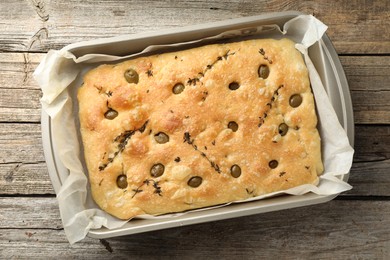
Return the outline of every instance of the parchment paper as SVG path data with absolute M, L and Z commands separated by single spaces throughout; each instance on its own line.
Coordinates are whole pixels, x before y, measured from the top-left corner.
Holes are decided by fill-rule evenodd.
M 97 229 L 103 226 L 109 229 L 113 229 L 123 226 L 127 221 L 120 220 L 99 209 L 90 196 L 87 174 L 83 165 L 83 157 L 80 136 L 78 130 L 77 103 L 75 99 L 75 89 L 80 85 L 83 73 L 103 62 L 118 61 L 141 54 L 138 53 L 123 57 L 112 56 L 99 54 L 88 54 L 77 58 L 65 48 L 58 51 L 50 50 L 33 75 L 42 89 L 43 95 L 41 102 L 43 108 L 52 120 L 52 141 L 62 163 L 69 171 L 69 175 L 62 176 L 62 185 L 57 195 L 64 228 L 67 238 L 71 244 L 83 239 L 90 229 Z M 261 38 L 275 38 L 288 37 L 296 42 L 296 47 L 304 56 L 308 68 L 319 117 L 322 142 L 323 159 L 325 171 L 321 176 L 318 186 L 310 185 L 304 185 L 284 191 L 249 199 L 256 200 L 283 193 L 295 195 L 299 195 L 311 192 L 321 195 L 329 195 L 336 194 L 353 188 L 347 183 L 342 181 L 340 177 L 349 172 L 352 164 L 353 150 L 349 143 L 348 138 L 338 119 L 325 91 L 319 76 L 306 50 L 320 39 L 328 27 L 311 15 L 301 15 L 287 22 L 282 30 L 277 25 L 261 26 L 247 31 L 243 30 L 229 31 L 222 34 L 197 41 L 176 44 L 172 45 L 149 46 L 140 53 L 147 53 L 173 46 L 189 47 L 196 42 L 202 42 L 206 43 L 211 40 L 220 39 L 227 41 L 235 36 L 244 36 L 249 32 L 250 37 Z M 159 216 L 141 216 L 141 218 L 171 218 L 184 213 Z

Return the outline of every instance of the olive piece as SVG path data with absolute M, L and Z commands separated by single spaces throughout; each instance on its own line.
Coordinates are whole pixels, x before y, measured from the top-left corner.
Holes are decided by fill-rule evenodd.
M 154 137 L 157 143 L 163 144 L 168 142 L 169 140 L 169 136 L 162 132 L 158 132 L 160 133 L 157 133 Z
M 202 181 L 202 177 L 198 176 L 193 176 L 195 177 L 191 177 L 187 183 L 189 186 L 195 188 L 201 185 Z
M 177 85 L 176 83 L 172 89 L 172 92 L 175 94 L 179 94 L 184 91 L 185 87 L 182 83 L 177 83 Z
M 289 128 L 287 124 L 283 123 L 281 123 L 278 128 L 279 134 L 282 136 L 286 135 L 288 131 Z
M 232 90 L 237 90 L 240 86 L 237 82 L 233 82 L 229 84 L 229 89 Z
M 125 189 L 128 185 L 127 180 L 127 176 L 123 174 L 121 176 L 120 174 L 117 178 L 116 183 L 117 181 L 117 186 L 122 189 Z
M 164 172 L 165 168 L 163 164 L 159 163 L 157 164 L 155 164 L 151 167 L 150 172 L 151 176 L 154 177 L 160 177 Z
M 228 128 L 232 130 L 234 132 L 236 132 L 238 129 L 238 124 L 236 122 L 232 121 L 231 120 L 228 124 Z
M 125 71 L 124 76 L 127 82 L 129 83 L 133 83 L 137 84 L 139 80 L 139 77 L 137 72 L 133 69 L 129 69 Z
M 260 65 L 258 71 L 258 73 L 259 77 L 264 79 L 268 78 L 270 71 L 268 66 L 266 65 Z
M 104 115 L 106 119 L 112 120 L 118 116 L 118 112 L 117 111 L 110 108 Z
M 269 162 L 269 166 L 271 169 L 275 169 L 278 165 L 278 161 L 276 160 L 272 160 Z
M 237 178 L 241 175 L 241 168 L 237 165 L 236 164 L 232 166 L 231 169 L 231 173 L 232 177 Z
M 291 96 L 289 100 L 289 103 L 291 107 L 295 108 L 299 106 L 302 102 L 302 96 L 299 94 L 295 94 Z

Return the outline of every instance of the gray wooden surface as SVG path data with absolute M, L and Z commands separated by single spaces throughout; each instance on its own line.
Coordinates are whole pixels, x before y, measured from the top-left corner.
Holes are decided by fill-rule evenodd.
M 390 2 L 386 0 L 368 1 L 284 1 L 280 0 L 178 1 L 113 1 L 3 0 L 0 4 L 0 227 L 0 259 L 63 258 L 103 259 L 112 258 L 213 258 L 324 259 L 390 259 L 390 58 Z M 349 82 L 354 109 L 355 131 L 355 157 L 350 179 L 354 189 L 325 204 L 233 219 L 103 240 L 89 238 L 70 246 L 65 237 L 54 192 L 49 179 L 42 148 L 40 122 L 40 90 L 31 74 L 49 49 L 59 49 L 68 44 L 83 40 L 156 30 L 285 10 L 296 10 L 314 15 L 330 27 L 327 32 L 339 54 Z

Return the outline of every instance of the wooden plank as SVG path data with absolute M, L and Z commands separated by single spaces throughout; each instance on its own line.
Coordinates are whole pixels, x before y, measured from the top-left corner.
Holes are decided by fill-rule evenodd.
M 278 257 L 285 259 L 314 259 L 388 259 L 390 255 L 390 201 L 365 201 L 337 200 L 323 204 L 256 215 L 227 220 L 175 228 L 128 236 L 106 239 L 101 242 L 97 239 L 87 238 L 82 241 L 71 246 L 66 241 L 63 230 L 57 230 L 58 219 L 54 220 L 52 224 L 45 219 L 57 218 L 45 209 L 41 210 L 42 221 L 41 228 L 30 228 L 22 222 L 23 229 L 0 229 L 0 256 L 5 259 L 18 258 L 71 258 L 96 259 L 139 258 L 232 258 L 271 259 Z M 26 212 L 22 212 L 22 216 L 30 214 L 33 209 L 25 208 Z M 45 205 L 45 201 L 36 203 L 38 205 Z M 17 221 L 14 227 L 18 227 L 21 222 Z M 38 207 L 34 212 L 40 212 Z
M 2 98 L 0 100 L 0 122 L 40 122 L 41 106 L 40 102 L 41 92 L 39 87 L 33 78 L 32 74 L 44 56 L 43 54 L 25 53 L 0 53 L 0 94 Z
M 381 126 L 373 125 L 355 125 L 355 154 L 354 158 L 356 162 L 363 161 L 379 161 L 384 160 L 390 158 L 390 126 L 388 125 Z
M 24 89 L 6 89 L 0 88 L 0 96 L 2 97 L 0 100 L 0 122 L 39 122 L 41 117 L 41 106 L 40 102 L 41 92 L 40 90 Z
M 361 124 L 390 124 L 390 92 L 389 78 L 390 72 L 390 59 L 386 56 L 341 56 L 340 58 L 345 70 L 349 83 L 353 105 L 355 122 Z M 19 53 L 0 53 L 0 95 L 3 97 L 0 100 L 0 122 L 40 122 L 40 101 L 41 93 L 37 84 L 32 77 L 32 73 L 44 56 L 43 54 Z
M 1 218 L 0 225 L 0 230 L 10 228 L 17 228 L 22 229 L 33 228 L 31 229 L 39 228 L 62 229 L 62 224 L 57 201 L 55 197 L 0 197 L 0 214 Z M 17 213 L 17 218 L 15 217 L 15 213 Z
M 42 148 L 41 141 L 40 125 L 36 124 L 0 124 L 0 145 L 3 149 L 0 149 L 0 194 L 54 194 L 48 175 Z M 352 195 L 390 196 L 389 183 L 390 182 L 388 168 L 389 170 L 390 146 L 390 125 L 378 125 L 374 126 L 366 125 L 357 125 L 355 129 L 356 134 L 355 143 L 355 157 L 349 182 L 356 188 L 348 194 Z
M 248 2 L 234 0 L 228 1 L 219 0 L 215 1 L 140 1 L 96 1 L 90 0 L 81 2 L 75 1 L 67 1 L 65 5 L 62 1 L 55 0 L 50 2 L 39 0 L 20 1 L 4 0 L 0 9 L 0 16 L 2 20 L 0 35 L 0 52 L 7 52 L 34 51 L 45 52 L 51 49 L 59 49 L 70 43 L 99 38 L 150 31 L 158 31 L 165 29 L 254 15 L 269 12 L 296 10 L 309 14 L 313 14 L 329 26 L 328 33 L 339 53 L 390 53 L 390 24 L 389 13 L 390 7 L 388 1 L 347 1 L 325 2 L 320 0 L 308 1 L 285 1 L 281 0 Z
M 55 194 L 49 176 L 47 167 L 45 162 L 26 163 L 21 162 L 17 163 L 12 163 L 0 164 L 0 195 L 9 194 L 29 195 L 32 194 Z
M 46 54 L 32 53 L 0 53 L 0 88 L 6 90 L 10 91 L 16 89 L 40 89 L 39 87 L 33 78 L 32 74 L 45 55 Z
M 355 128 L 355 147 L 354 163 L 351 170 L 350 177 L 348 182 L 354 187 L 351 191 L 342 194 L 346 196 L 352 195 L 357 196 L 390 196 L 390 171 L 390 126 L 364 125 L 357 125 Z
M 46 164 L 44 163 L 28 164 L 20 163 L 18 164 L 0 164 L 0 194 L 18 194 L 23 195 L 38 194 L 55 194 L 48 174 Z M 341 195 L 343 196 L 390 196 L 389 186 L 390 187 L 389 171 L 390 167 L 390 159 L 381 161 L 357 162 L 353 164 L 348 182 L 353 186 L 352 190 Z
M 8 124 L 0 124 L 0 164 L 13 163 L 33 163 L 42 162 L 45 160 L 44 158 L 42 146 L 41 141 L 41 130 L 39 124 L 16 124 L 10 123 Z
M 389 79 L 390 71 L 390 59 L 386 56 L 376 56 L 375 58 L 370 56 L 341 56 L 340 59 L 346 74 L 349 83 L 354 111 L 354 117 L 356 122 L 362 124 L 390 124 L 390 105 L 388 101 L 390 100 L 390 83 Z
M 390 182 L 390 159 L 386 159 L 382 161 L 356 162 L 354 163 L 350 173 L 350 177 L 348 181 L 353 187 L 353 189 L 343 194 L 343 196 L 390 196 L 390 190 L 389 192 Z

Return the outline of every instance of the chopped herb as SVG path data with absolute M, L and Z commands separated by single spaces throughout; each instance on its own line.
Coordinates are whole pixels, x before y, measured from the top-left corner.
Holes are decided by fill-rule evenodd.
M 99 86 L 99 87 L 95 85 L 93 86 L 98 90 L 99 94 L 104 94 L 108 96 L 109 97 L 111 97 L 113 93 L 112 91 L 107 91 L 103 93 L 103 89 L 102 86 Z
M 272 60 L 269 59 L 268 56 L 265 55 L 265 52 L 263 48 L 261 48 L 260 47 L 259 52 L 264 58 L 266 60 L 270 63 L 268 64 L 272 64 L 273 63 Z
M 196 78 L 189 78 L 187 82 L 188 85 L 192 85 L 195 86 L 198 81 L 199 83 L 200 79 L 195 77 Z
M 189 132 L 185 132 L 184 135 L 183 139 L 185 140 L 183 141 L 189 143 L 187 144 L 192 144 L 191 137 Z
M 223 57 L 226 61 L 228 57 L 229 56 L 236 54 L 234 53 L 236 52 L 230 53 L 230 50 L 228 50 L 225 54 L 224 56 L 223 54 Z
M 202 94 L 203 94 L 202 101 L 205 101 L 208 95 L 208 91 L 203 91 Z
M 132 189 L 132 190 L 134 193 L 132 197 L 133 199 L 135 195 L 144 191 L 139 188 L 136 189 Z
M 162 196 L 162 191 L 160 186 L 158 186 L 159 182 L 158 181 L 154 181 L 153 186 L 155 189 L 154 193 L 159 194 L 157 195 Z
M 113 141 L 114 142 L 118 142 L 117 149 L 118 150 L 114 152 L 114 154 L 107 159 L 107 163 L 104 163 L 99 166 L 99 171 L 103 171 L 109 164 L 113 162 L 113 161 L 119 153 L 123 152 L 128 142 L 134 134 L 138 131 L 141 133 L 143 133 L 148 123 L 148 119 L 139 129 L 132 130 L 128 130 L 122 133 L 116 137 L 115 138 Z
M 265 52 L 263 48 L 260 48 L 259 53 L 264 56 L 265 54 Z
M 141 189 L 144 185 L 149 186 L 150 183 L 154 183 L 152 185 L 154 189 L 154 192 L 152 193 L 159 194 L 157 195 L 162 196 L 162 190 L 160 186 L 159 185 L 159 181 L 155 181 L 150 179 L 145 179 L 140 186 L 135 189 L 132 190 L 134 193 L 132 197 L 133 198 L 139 193 L 143 192 L 144 190 Z
M 259 117 L 259 122 L 258 127 L 260 127 L 264 124 L 265 120 L 266 117 L 267 119 L 268 113 L 272 108 L 274 103 L 279 95 L 279 90 L 284 87 L 284 85 L 280 85 L 274 92 L 271 98 L 270 102 L 269 102 L 265 105 L 269 107 L 267 109 L 264 113 L 263 116 Z
M 213 161 L 206 155 L 207 154 L 199 150 L 198 149 L 197 145 L 194 144 L 194 139 L 191 139 L 191 136 L 189 132 L 185 132 L 183 138 L 184 141 L 182 142 L 190 144 L 194 149 L 195 151 L 199 151 L 203 157 L 207 159 L 211 165 L 212 168 L 219 173 L 221 173 L 220 166 Z
M 206 65 L 206 67 L 203 72 L 198 72 L 199 77 L 189 78 L 186 84 L 195 86 L 201 79 L 206 73 L 208 71 L 212 69 L 216 63 L 224 59 L 227 60 L 228 56 L 234 55 L 235 53 L 236 52 L 230 53 L 230 50 L 229 50 L 222 56 L 218 56 L 216 60 L 210 64 Z
M 145 123 L 141 126 L 142 127 L 137 130 L 141 133 L 143 133 L 144 132 L 149 120 L 145 121 Z
M 246 192 L 250 195 L 252 195 L 254 191 L 255 190 L 250 191 L 247 187 L 246 189 Z

